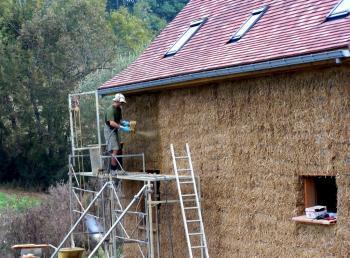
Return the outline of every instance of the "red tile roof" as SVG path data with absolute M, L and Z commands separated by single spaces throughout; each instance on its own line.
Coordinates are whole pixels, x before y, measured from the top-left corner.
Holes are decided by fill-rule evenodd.
M 202 71 L 253 63 L 281 58 L 325 51 L 334 49 L 347 48 L 350 38 L 350 16 L 325 22 L 326 17 L 339 0 L 248 0 L 191 0 L 187 5 L 151 44 L 139 58 L 126 69 L 100 87 L 100 89 L 120 86 L 198 72 Z M 207 16 L 208 20 L 192 39 L 174 56 L 164 58 L 164 55 L 189 26 L 191 22 Z M 227 44 L 228 40 L 249 16 L 254 9 L 259 8 L 267 4 L 269 8 L 255 26 L 237 42 Z

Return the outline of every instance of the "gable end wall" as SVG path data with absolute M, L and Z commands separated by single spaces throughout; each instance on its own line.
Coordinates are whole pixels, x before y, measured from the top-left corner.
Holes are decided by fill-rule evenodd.
M 350 153 L 349 149 L 350 103 L 350 69 L 345 65 L 332 68 L 303 72 L 297 72 L 246 80 L 228 81 L 217 84 L 209 84 L 194 88 L 169 90 L 161 92 L 128 97 L 125 118 L 138 120 L 139 129 L 149 133 L 147 136 L 136 136 L 127 140 L 126 150 L 130 152 L 146 152 L 147 168 L 159 168 L 165 174 L 173 174 L 169 146 L 173 142 L 179 150 L 187 141 L 190 145 L 195 171 L 200 176 L 203 201 L 204 219 L 211 257 L 350 257 L 350 177 L 349 173 Z M 292 216 L 301 215 L 303 208 L 303 199 L 301 175 L 337 175 L 338 195 L 338 223 L 333 226 L 301 225 L 291 221 Z M 167 210 L 161 206 L 162 257 L 171 257 L 168 222 L 172 223 L 171 229 L 174 246 L 175 257 L 188 257 L 179 207 L 173 205 Z

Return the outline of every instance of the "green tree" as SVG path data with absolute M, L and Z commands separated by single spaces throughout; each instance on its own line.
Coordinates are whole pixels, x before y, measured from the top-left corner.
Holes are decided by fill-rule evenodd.
M 144 24 L 148 27 L 148 29 L 152 31 L 153 35 L 157 35 L 166 25 L 167 24 L 166 20 L 160 17 L 154 13 L 149 2 L 145 0 L 141 0 L 136 3 L 133 8 L 133 14 L 137 17 L 142 20 Z
M 2 179 L 20 179 L 32 184 L 40 183 L 45 184 L 52 183 L 66 171 L 66 156 L 68 152 L 68 129 L 67 96 L 85 76 L 103 67 L 115 57 L 116 39 L 106 13 L 104 4 L 97 0 L 69 0 L 67 1 L 11 1 L 8 9 L 7 16 L 2 16 L 0 49 L 2 56 L 0 62 L 0 78 L 1 96 L 2 101 L 0 130 L 2 135 L 2 155 L 10 159 L 9 164 L 6 169 L 11 171 L 2 171 Z
M 114 10 L 118 10 L 120 8 L 124 7 L 133 8 L 135 4 L 136 5 L 141 2 L 147 2 L 151 8 L 152 12 L 152 14 L 157 15 L 159 18 L 164 19 L 168 22 L 169 22 L 175 17 L 178 12 L 182 10 L 185 5 L 190 1 L 188 0 L 106 0 L 106 9 L 110 12 Z
M 178 12 L 182 10 L 185 5 L 190 1 L 188 0 L 147 0 L 149 3 L 151 7 L 153 13 L 169 22 L 174 19 Z
M 110 21 L 117 39 L 118 49 L 119 53 L 136 53 L 143 49 L 149 43 L 152 38 L 152 32 L 146 27 L 141 19 L 133 15 L 129 12 L 127 8 L 123 7 L 116 11 L 111 13 L 110 17 Z
M 106 10 L 109 12 L 117 10 L 121 7 L 123 6 L 126 7 L 132 7 L 135 1 L 137 0 L 107 0 L 106 3 Z
M 49 185 L 66 174 L 67 155 L 69 151 L 69 128 L 67 102 L 67 96 L 71 91 L 94 89 L 123 69 L 139 55 L 157 33 L 171 20 L 187 1 L 181 0 L 142 0 L 136 1 L 118 0 L 109 0 L 105 2 L 98 0 L 0 0 L 0 7 L 0 164 L 0 181 L 18 180 L 27 185 Z

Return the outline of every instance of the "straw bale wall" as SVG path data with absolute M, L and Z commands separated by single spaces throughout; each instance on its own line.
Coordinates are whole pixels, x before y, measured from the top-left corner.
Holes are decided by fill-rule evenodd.
M 157 134 L 150 138 L 136 136 L 127 140 L 126 148 L 128 152 L 146 152 L 147 166 L 151 168 L 158 168 L 165 174 L 173 174 L 169 148 L 171 142 L 180 150 L 187 141 L 190 145 L 195 169 L 201 180 L 201 190 L 203 199 L 204 219 L 211 257 L 350 257 L 350 182 L 349 169 L 350 157 L 349 148 L 350 104 L 350 69 L 345 65 L 336 67 L 295 72 L 257 78 L 225 81 L 191 88 L 168 90 L 155 93 L 145 93 L 135 96 L 129 96 L 125 116 L 138 121 L 140 130 L 156 130 Z M 298 224 L 290 220 L 293 216 L 301 215 L 303 210 L 303 196 L 302 175 L 330 175 L 337 176 L 338 195 L 338 223 L 333 226 L 326 226 Z M 163 205 L 161 211 L 162 257 L 172 257 L 171 237 L 173 241 L 174 257 L 187 257 L 187 249 L 179 206 L 171 205 L 167 211 Z M 168 222 L 172 223 L 169 230 Z M 176 190 L 171 186 L 170 191 Z

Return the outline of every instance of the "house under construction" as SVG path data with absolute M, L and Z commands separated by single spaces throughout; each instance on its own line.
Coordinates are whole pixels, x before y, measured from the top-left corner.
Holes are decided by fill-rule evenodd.
M 98 209 L 115 211 L 116 217 L 110 211 L 104 218 L 105 230 L 116 224 L 113 238 L 118 239 L 113 245 L 122 245 L 122 252 L 127 257 L 191 257 L 191 248 L 200 247 L 192 255 L 205 257 L 207 249 L 211 257 L 350 257 L 350 182 L 349 163 L 350 88 L 349 77 L 350 2 L 346 0 L 228 1 L 191 0 L 133 64 L 99 88 L 94 99 L 103 103 L 111 94 L 122 92 L 129 98 L 123 116 L 138 122 L 137 127 L 144 133 L 126 136 L 124 153 L 123 166 L 129 173 L 126 177 L 114 178 L 107 174 L 99 175 L 100 164 L 95 172 L 88 171 L 94 179 L 88 180 L 90 192 L 93 184 L 99 190 L 109 181 L 109 194 L 103 195 L 105 208 Z M 77 139 L 71 162 L 71 181 L 83 188 L 79 178 L 88 178 L 82 170 L 76 179 L 72 171 L 88 162 L 78 155 L 85 151 Z M 327 206 L 328 217 L 309 219 L 304 209 L 316 206 Z M 173 162 L 169 146 L 172 142 L 176 148 L 175 156 L 185 156 L 186 165 Z M 97 152 L 103 160 L 112 158 L 104 154 L 101 137 L 90 144 L 97 144 Z M 181 192 L 179 182 L 191 181 L 190 193 Z M 192 208 L 198 219 L 185 218 L 185 208 Z M 133 198 L 141 189 L 144 199 L 136 198 L 133 209 L 127 209 Z M 177 151 L 186 143 L 190 143 L 193 163 L 189 160 L 188 149 Z M 71 122 L 74 126 L 74 103 L 78 100 L 71 97 Z M 191 220 L 199 222 L 195 231 L 190 231 L 188 225 Z M 178 169 L 185 169 L 192 172 L 181 178 Z M 187 193 L 194 203 L 187 205 L 183 197 Z M 102 241 L 102 249 L 109 250 L 108 241 Z M 197 242 L 193 244 L 191 233 L 198 234 Z M 92 203 L 82 198 L 76 194 L 81 202 Z M 85 213 L 81 206 L 76 213 Z M 133 222 L 139 225 L 132 231 Z M 100 131 L 96 122 L 96 133 Z M 121 216 L 127 210 L 129 215 Z

